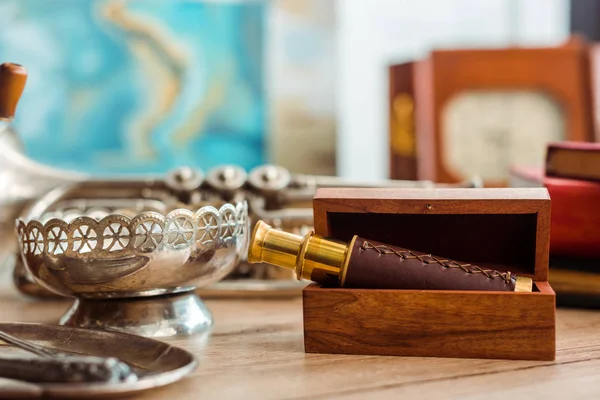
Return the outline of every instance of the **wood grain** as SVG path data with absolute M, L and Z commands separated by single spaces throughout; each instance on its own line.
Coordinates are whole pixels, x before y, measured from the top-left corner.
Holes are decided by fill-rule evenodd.
M 531 293 L 447 291 L 337 289 L 329 289 L 310 286 L 303 291 L 305 350 L 310 353 L 366 354 L 438 357 L 497 358 L 535 360 L 553 360 L 555 356 L 555 294 L 547 284 L 538 284 L 539 292 Z
M 498 199 L 507 200 L 518 200 L 522 201 L 527 200 L 531 201 L 536 200 L 546 200 L 550 199 L 548 192 L 542 188 L 531 187 L 531 188 L 440 188 L 433 189 L 411 188 L 321 188 L 317 190 L 315 197 L 319 199 L 332 199 L 336 200 L 342 197 L 348 199 L 363 199 L 374 200 L 379 199 L 386 200 L 394 197 L 398 195 L 400 189 L 404 200 L 483 200 L 487 199 L 494 200 Z
M 462 357 L 552 360 L 555 356 L 555 293 L 547 283 L 548 275 L 550 228 L 550 200 L 546 188 L 508 189 L 348 189 L 324 188 L 318 190 L 313 201 L 316 234 L 347 242 L 354 235 L 439 256 L 532 277 L 538 290 L 531 293 L 470 291 L 365 290 L 307 287 L 303 292 L 304 330 L 305 350 L 311 353 L 367 354 L 442 357 Z
M 212 300 L 206 302 L 216 321 L 212 336 L 206 341 L 196 338 L 168 340 L 192 352 L 199 358 L 200 365 L 192 375 L 178 383 L 134 397 L 143 400 L 171 399 L 192 400 L 205 398 L 274 400 L 279 399 L 396 399 L 403 398 L 436 399 L 442 398 L 471 399 L 541 398 L 546 399 L 597 399 L 600 395 L 600 384 L 597 378 L 600 367 L 600 312 L 560 308 L 557 313 L 557 357 L 555 361 L 525 361 L 316 354 L 305 354 L 303 350 L 302 327 L 302 307 L 299 299 L 266 301 L 258 300 Z M 19 296 L 9 284 L 10 270 L 0 270 L 0 314 L 5 321 L 56 322 L 68 306 L 68 302 L 34 302 Z

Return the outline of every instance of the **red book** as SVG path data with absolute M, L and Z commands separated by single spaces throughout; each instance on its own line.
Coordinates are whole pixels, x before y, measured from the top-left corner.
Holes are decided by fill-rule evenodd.
M 543 182 L 549 192 L 551 199 L 551 225 L 550 254 L 558 256 L 589 257 L 600 257 L 600 183 L 558 178 L 546 177 Z
M 546 167 L 546 176 L 553 177 L 559 177 L 584 180 L 596 181 L 600 181 L 600 143 L 578 142 L 558 142 L 549 144 L 547 148 Z

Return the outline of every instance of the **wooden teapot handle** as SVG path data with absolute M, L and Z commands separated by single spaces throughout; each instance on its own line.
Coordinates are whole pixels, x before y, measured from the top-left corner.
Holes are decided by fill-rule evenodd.
M 4 63 L 0 65 L 0 119 L 11 120 L 15 114 L 17 106 L 24 89 L 28 75 L 26 70 L 22 65 L 11 63 Z

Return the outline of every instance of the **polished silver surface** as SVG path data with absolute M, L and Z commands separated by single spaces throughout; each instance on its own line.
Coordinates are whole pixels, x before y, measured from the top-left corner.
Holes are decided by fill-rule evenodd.
M 53 212 L 18 220 L 17 227 L 19 246 L 27 271 L 44 287 L 61 295 L 93 299 L 104 298 L 122 298 L 186 292 L 221 279 L 234 268 L 247 245 L 248 222 L 247 207 L 244 202 L 236 205 L 224 204 L 218 209 L 212 206 L 205 206 L 193 211 L 181 208 L 165 213 L 150 210 L 126 215 L 126 211 L 115 213 L 96 208 L 81 210 L 71 219 L 69 213 L 62 218 L 57 218 Z
M 62 352 L 53 348 L 20 338 L 0 330 L 0 340 L 8 344 L 39 357 L 30 357 L 0 358 L 0 377 L 38 383 L 111 382 L 133 382 L 139 378 L 130 366 L 114 357 L 103 357 L 84 355 L 75 355 L 71 353 Z
M 204 203 L 181 208 L 182 203 L 165 188 L 163 181 L 87 181 L 53 190 L 28 207 L 16 227 L 22 261 L 28 275 L 43 288 L 63 296 L 75 297 L 76 301 L 60 323 L 71 325 L 117 330 L 152 337 L 196 334 L 209 328 L 213 322 L 211 316 L 193 291 L 223 278 L 231 272 L 246 253 L 248 242 L 249 219 L 246 203 Z
M 60 355 L 61 353 L 55 350 L 39 344 L 22 339 L 1 330 L 0 331 L 0 340 L 8 344 L 16 347 L 38 356 L 43 357 L 54 357 Z M 64 352 L 63 355 L 67 355 Z
M 137 375 L 130 366 L 113 357 L 82 356 L 68 355 L 69 356 L 51 358 L 45 357 L 16 357 L 6 358 L 0 357 L 0 377 L 22 381 L 36 383 L 104 383 L 133 382 L 138 379 Z
M 176 169 L 168 174 L 165 180 L 168 187 L 174 190 L 182 192 L 189 192 L 198 189 L 204 181 L 204 176 L 202 171 L 188 167 L 181 167 Z
M 95 329 L 104 329 L 135 334 L 146 337 L 169 337 L 187 335 L 200 335 L 209 333 L 213 323 L 212 315 L 194 291 L 171 295 L 130 298 L 125 301 L 113 300 L 103 300 L 78 298 L 66 313 L 60 320 L 60 325 L 74 326 Z
M 131 217 L 124 214 L 105 213 L 99 210 L 86 210 L 73 219 L 55 218 L 52 213 L 27 220 L 19 219 L 17 227 L 20 249 L 28 272 L 44 287 L 59 294 L 84 298 L 120 298 L 146 296 L 190 291 L 223 278 L 234 268 L 247 245 L 248 220 L 247 207 L 243 202 L 236 205 L 225 204 L 218 209 L 211 206 L 204 206 L 195 211 L 179 208 L 166 213 L 143 211 Z
M 231 165 L 227 165 L 212 169 L 208 174 L 206 180 L 209 187 L 226 195 L 230 195 L 243 188 L 247 181 L 247 173 L 243 168 Z
M 111 358 L 115 358 L 126 364 L 134 370 L 139 379 L 134 381 L 79 383 L 27 383 L 19 380 L 7 379 L 0 379 L 0 398 L 54 398 L 58 399 L 103 398 L 114 398 L 137 393 L 176 382 L 192 372 L 198 365 L 196 358 L 189 352 L 162 342 L 138 336 L 99 330 L 92 330 L 54 325 L 21 323 L 0 323 L 0 330 L 24 340 L 61 352 L 69 353 L 75 356 Z M 0 345 L 0 357 L 5 358 L 21 357 L 22 352 L 10 346 Z M 15 361 L 14 368 L 19 368 L 19 364 Z

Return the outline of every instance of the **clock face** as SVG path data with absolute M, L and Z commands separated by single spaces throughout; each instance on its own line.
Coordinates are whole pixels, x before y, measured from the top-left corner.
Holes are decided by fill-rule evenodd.
M 442 154 L 448 168 L 461 177 L 477 175 L 485 181 L 503 182 L 509 179 L 511 166 L 516 165 L 538 167 L 544 166 L 547 142 L 565 140 L 565 133 L 564 115 L 561 109 L 553 99 L 541 93 L 525 91 L 470 91 L 461 93 L 449 101 L 442 113 L 441 124 L 443 142 Z

